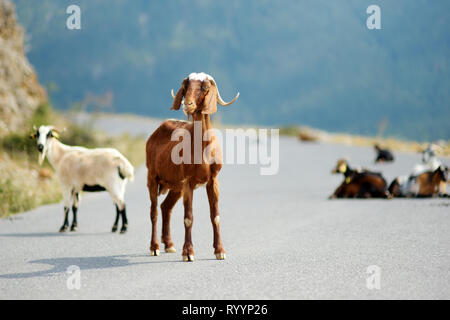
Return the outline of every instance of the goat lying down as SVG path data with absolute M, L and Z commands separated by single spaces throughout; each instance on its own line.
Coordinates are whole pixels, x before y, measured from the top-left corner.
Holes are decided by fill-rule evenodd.
M 395 197 L 428 197 L 439 196 L 444 197 L 448 196 L 446 193 L 446 185 L 448 178 L 448 168 L 442 165 L 440 165 L 436 170 L 423 172 L 418 175 L 403 176 L 395 178 L 389 186 L 389 192 Z
M 73 219 L 70 231 L 76 231 L 77 227 L 77 212 L 80 201 L 80 195 L 82 191 L 92 192 L 97 191 L 108 191 L 110 194 L 116 207 L 116 218 L 112 230 L 113 232 L 117 231 L 119 218 L 122 217 L 122 227 L 120 232 L 123 233 L 127 231 L 128 224 L 124 199 L 125 189 L 128 180 L 134 180 L 134 168 L 126 158 L 118 151 L 112 148 L 103 148 L 89 149 L 82 147 L 65 145 L 58 140 L 59 135 L 57 130 L 51 126 L 42 125 L 39 129 L 34 128 L 35 132 L 31 134 L 31 138 L 37 139 L 37 148 L 39 152 L 39 165 L 43 162 L 46 156 L 54 169 L 58 177 L 62 190 L 64 206 L 64 222 L 60 229 L 60 233 L 66 231 L 69 225 L 68 215 L 70 206 L 72 202 Z
M 375 161 L 375 163 L 390 162 L 394 161 L 394 157 L 391 151 L 387 149 L 383 149 L 378 145 L 376 144 L 374 147 L 377 154 Z
M 448 172 L 448 168 L 443 165 L 441 161 L 437 158 L 436 153 L 440 148 L 438 145 L 430 144 L 422 153 L 422 163 L 415 165 L 412 173 L 408 176 L 401 176 L 394 179 L 389 186 L 390 193 L 395 197 L 421 197 L 446 196 L 446 188 Z
M 390 194 L 387 190 L 387 183 L 380 173 L 368 171 L 369 170 L 357 170 L 350 168 L 346 160 L 340 159 L 332 172 L 334 174 L 342 173 L 344 176 L 344 180 L 341 184 L 329 198 L 331 199 L 336 198 L 390 198 Z

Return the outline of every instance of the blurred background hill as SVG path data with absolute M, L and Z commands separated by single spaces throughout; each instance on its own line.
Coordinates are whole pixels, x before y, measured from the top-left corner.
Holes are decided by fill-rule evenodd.
M 426 1 L 342 0 L 285 0 L 281 1 L 251 0 L 208 1 L 86 0 L 71 1 L 61 0 L 15 0 L 19 21 L 25 27 L 27 56 L 38 72 L 40 81 L 47 86 L 53 105 L 60 110 L 78 106 L 160 117 L 182 117 L 169 111 L 171 88 L 177 89 L 183 77 L 194 71 L 211 73 L 216 79 L 224 99 L 230 99 L 237 91 L 241 92 L 240 103 L 215 115 L 224 123 L 239 124 L 279 125 L 302 124 L 330 131 L 375 135 L 381 122 L 385 126 L 385 135 L 418 140 L 450 139 L 450 37 L 449 0 Z M 82 30 L 67 30 L 65 9 L 73 3 L 81 7 Z M 367 30 L 366 25 L 366 8 L 372 4 L 380 5 L 382 30 Z

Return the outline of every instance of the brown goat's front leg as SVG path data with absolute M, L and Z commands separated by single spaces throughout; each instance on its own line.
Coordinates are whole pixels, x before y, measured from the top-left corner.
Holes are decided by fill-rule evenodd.
M 210 208 L 210 216 L 213 228 L 214 241 L 213 243 L 214 251 L 215 255 L 218 260 L 224 260 L 226 257 L 225 252 L 221 238 L 220 231 L 220 219 L 218 206 L 219 194 L 218 181 L 217 177 L 213 177 L 208 183 L 206 187 L 207 191 Z
M 162 217 L 162 241 L 165 245 L 165 251 L 169 253 L 175 253 L 176 251 L 173 243 L 171 239 L 170 230 L 170 221 L 172 210 L 178 200 L 181 196 L 181 192 L 169 191 L 167 196 L 161 205 Z
M 182 257 L 183 255 L 183 261 L 194 261 L 194 253 L 192 240 L 191 233 L 193 221 L 192 203 L 193 195 L 193 189 L 189 187 L 185 187 L 183 192 L 184 212 L 185 237 L 185 241 L 184 243 Z
M 157 235 L 157 214 L 158 216 L 157 207 L 158 185 L 155 179 L 148 179 L 148 187 L 150 196 L 151 204 L 150 213 L 150 217 L 152 225 L 152 231 L 150 248 L 150 252 L 152 256 L 158 256 L 160 252 L 158 240 Z

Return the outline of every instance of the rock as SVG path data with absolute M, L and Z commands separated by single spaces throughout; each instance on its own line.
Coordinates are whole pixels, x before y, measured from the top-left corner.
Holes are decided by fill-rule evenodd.
M 38 174 L 40 179 L 50 179 L 52 177 L 52 173 L 51 169 L 47 168 L 42 168 L 39 170 L 39 174 Z
M 36 108 L 47 100 L 47 95 L 45 89 L 39 84 L 37 76 L 33 68 L 27 59 L 24 52 L 24 30 L 18 23 L 16 18 L 14 5 L 8 0 L 0 0 L 0 136 L 11 131 L 26 130 L 25 126 Z

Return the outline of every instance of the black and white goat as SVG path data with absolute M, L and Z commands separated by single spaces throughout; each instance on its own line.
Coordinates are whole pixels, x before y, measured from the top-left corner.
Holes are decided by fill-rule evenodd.
M 448 173 L 448 169 L 436 156 L 436 152 L 442 148 L 440 146 L 433 144 L 429 144 L 426 149 L 422 153 L 422 163 L 415 165 L 411 174 L 397 177 L 390 183 L 389 190 L 392 195 L 396 197 L 418 197 L 447 196 L 446 192 L 446 188 Z
M 436 151 L 440 150 L 442 148 L 441 147 L 435 144 L 429 144 L 426 149 L 422 152 L 422 163 L 420 164 L 415 165 L 412 175 L 417 176 L 425 172 L 430 171 L 434 171 L 439 168 L 442 164 L 442 163 L 436 156 Z
M 416 176 L 412 175 L 398 177 L 393 180 L 389 187 L 389 192 L 395 197 L 433 197 L 437 196 L 442 197 L 449 197 L 446 193 L 446 186 L 448 178 L 448 168 L 441 164 L 436 170 L 423 172 Z
M 58 140 L 59 135 L 57 130 L 53 127 L 43 125 L 38 128 L 34 127 L 34 133 L 31 134 L 31 138 L 37 139 L 37 148 L 39 152 L 39 164 L 42 164 L 46 156 L 50 163 L 53 167 L 58 177 L 62 190 L 64 206 L 64 222 L 59 231 L 62 232 L 66 231 L 69 225 L 69 221 L 68 217 L 70 205 L 72 202 L 73 220 L 70 231 L 76 231 L 77 227 L 77 212 L 80 200 L 80 193 L 83 191 L 91 192 L 98 191 L 108 191 L 110 194 L 116 207 L 116 218 L 111 232 L 117 231 L 119 219 L 122 216 L 122 224 L 121 233 L 126 232 L 128 224 L 124 199 L 125 189 L 128 180 L 134 180 L 134 168 L 126 158 L 118 151 L 112 148 L 103 148 L 89 149 L 82 147 L 65 145 Z

